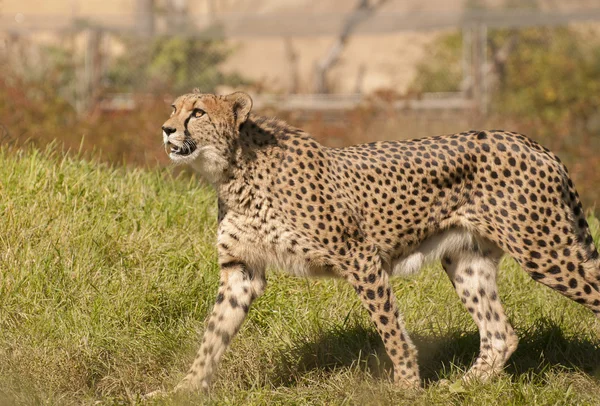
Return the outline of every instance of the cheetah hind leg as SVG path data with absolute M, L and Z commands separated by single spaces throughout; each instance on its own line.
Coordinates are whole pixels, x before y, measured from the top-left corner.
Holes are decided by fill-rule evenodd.
M 505 314 L 497 292 L 496 278 L 498 263 L 503 253 L 496 247 L 475 247 L 465 252 L 447 254 L 442 260 L 442 264 L 462 302 L 473 318 L 479 330 L 480 340 L 480 350 L 478 358 L 462 379 L 467 382 L 476 381 L 486 381 L 501 373 L 507 360 L 517 347 L 518 339 Z

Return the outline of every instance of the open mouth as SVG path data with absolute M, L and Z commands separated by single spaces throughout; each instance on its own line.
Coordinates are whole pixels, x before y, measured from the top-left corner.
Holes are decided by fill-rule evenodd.
M 196 144 L 192 140 L 186 139 L 180 147 L 169 142 L 165 147 L 169 155 L 186 156 L 191 155 L 197 148 Z

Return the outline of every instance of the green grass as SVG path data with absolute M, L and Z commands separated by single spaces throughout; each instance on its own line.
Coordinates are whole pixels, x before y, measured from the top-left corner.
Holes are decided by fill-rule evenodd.
M 140 402 L 140 395 L 161 388 L 171 388 L 182 378 L 196 350 L 204 320 L 215 298 L 218 279 L 215 250 L 216 207 L 214 193 L 193 179 L 171 177 L 168 171 L 124 170 L 48 151 L 0 149 L 0 404 L 124 404 Z M 394 280 L 394 287 L 409 330 L 418 347 L 425 390 L 414 394 L 397 389 L 391 382 L 391 366 L 381 342 L 351 288 L 341 281 L 296 279 L 277 272 L 269 274 L 267 290 L 250 311 L 248 320 L 224 357 L 211 395 L 180 395 L 148 403 L 159 404 L 383 404 L 600 404 L 600 324 L 591 312 L 531 280 L 513 261 L 504 260 L 499 278 L 501 296 L 522 343 L 509 362 L 505 375 L 489 384 L 443 386 L 436 382 L 441 378 L 457 380 L 478 352 L 477 330 L 439 266 L 428 268 L 414 279 Z M 594 234 L 599 239 L 598 221 L 591 218 Z

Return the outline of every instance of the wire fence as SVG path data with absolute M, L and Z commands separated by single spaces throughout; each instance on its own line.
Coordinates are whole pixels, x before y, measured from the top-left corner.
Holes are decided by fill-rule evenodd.
M 472 100 L 473 104 L 462 102 L 463 107 L 475 106 L 485 112 L 489 101 L 488 91 L 509 51 L 498 43 L 498 31 L 511 31 L 516 36 L 534 27 L 545 35 L 559 35 L 550 28 L 600 21 L 600 9 L 569 12 L 542 12 L 534 10 L 474 11 L 447 13 L 432 12 L 406 13 L 371 13 L 358 9 L 357 13 L 311 15 L 303 13 L 266 15 L 226 15 L 221 17 L 183 14 L 133 14 L 129 16 L 100 15 L 93 18 L 73 18 L 54 16 L 50 19 L 34 15 L 0 15 L 4 47 L 0 57 L 26 78 L 40 78 L 55 70 L 60 82 L 58 92 L 83 111 L 98 103 L 108 108 L 125 108 L 131 104 L 123 94 L 140 94 L 179 93 L 195 87 L 212 91 L 223 85 L 231 87 L 246 86 L 260 93 L 294 94 L 299 93 L 337 93 L 329 104 L 335 109 L 353 105 L 356 95 L 365 93 L 364 83 L 370 80 L 378 83 L 367 86 L 367 90 L 391 90 L 404 94 L 416 89 L 412 82 L 406 79 L 400 85 L 393 75 L 388 75 L 389 83 L 377 76 L 381 65 L 413 72 L 426 68 L 420 60 L 412 58 L 410 67 L 402 59 L 401 48 L 387 58 L 376 57 L 369 64 L 369 48 L 382 40 L 407 44 L 416 30 L 427 36 L 458 32 L 455 44 L 449 44 L 443 56 L 445 65 L 435 71 L 436 86 L 423 86 L 415 90 L 439 95 L 423 98 L 440 100 L 439 93 L 456 93 L 447 98 L 450 107 L 457 104 L 456 98 Z M 271 50 L 232 64 L 226 62 L 241 50 L 231 43 L 241 39 L 263 41 L 266 46 L 281 48 L 277 57 Z M 325 65 L 325 84 L 315 85 L 319 65 Z M 335 83 L 344 75 L 350 75 L 353 85 Z M 354 14 L 363 18 L 344 34 Z M 265 66 L 263 75 L 245 75 L 246 71 L 256 71 Z M 269 86 L 271 72 L 276 78 L 276 86 Z M 293 41 L 302 41 L 301 50 L 294 49 Z M 302 103 L 301 97 L 290 104 L 290 108 Z M 362 47 L 351 53 L 354 43 L 360 43 Z M 265 63 L 264 57 L 277 59 L 272 64 Z M 322 96 L 317 106 L 327 106 Z M 439 108 L 439 102 L 431 102 L 432 108 Z M 114 99 L 114 104 L 105 102 L 107 97 Z M 349 94 L 346 101 L 338 94 Z M 345 34 L 342 44 L 338 38 Z M 222 70 L 225 63 L 230 69 Z M 279 97 L 278 104 L 285 105 Z
M 169 14 L 152 9 L 122 15 L 96 15 L 92 17 L 54 16 L 50 19 L 36 14 L 0 15 L 0 35 L 3 39 L 0 51 L 0 62 L 13 74 L 28 82 L 51 82 L 57 93 L 82 114 L 95 110 L 132 110 L 140 98 L 162 97 L 187 92 L 196 87 L 208 92 L 216 92 L 243 87 L 256 96 L 256 106 L 292 111 L 347 111 L 367 103 L 386 101 L 396 110 L 461 110 L 484 116 L 495 109 L 493 100 L 499 89 L 515 79 L 511 75 L 520 75 L 511 58 L 520 58 L 522 63 L 528 63 L 526 54 L 550 48 L 567 58 L 576 35 L 598 34 L 600 8 L 561 12 L 533 10 L 472 10 L 452 12 L 423 11 L 410 13 L 380 12 L 367 2 L 358 2 L 358 7 L 345 13 L 229 14 L 187 14 L 183 8 Z M 412 52 L 406 58 L 403 45 Z

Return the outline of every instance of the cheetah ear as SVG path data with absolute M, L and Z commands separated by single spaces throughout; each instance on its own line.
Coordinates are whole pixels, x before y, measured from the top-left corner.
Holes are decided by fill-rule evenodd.
M 225 99 L 231 103 L 233 111 L 236 128 L 240 129 L 239 128 L 248 118 L 253 105 L 253 101 L 249 95 L 243 92 L 236 92 L 225 96 Z

